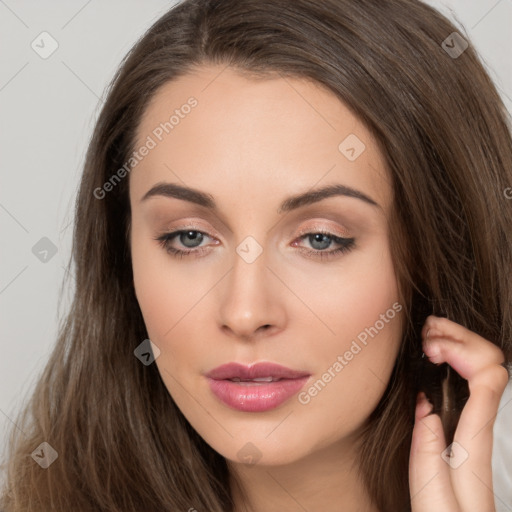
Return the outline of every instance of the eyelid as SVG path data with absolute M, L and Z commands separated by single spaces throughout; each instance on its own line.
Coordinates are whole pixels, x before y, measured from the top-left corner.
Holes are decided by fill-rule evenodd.
M 162 232 L 167 233 L 172 233 L 184 231 L 196 231 L 201 233 L 209 237 L 209 238 L 213 238 L 218 239 L 218 237 L 211 234 L 213 230 L 211 228 L 204 226 L 198 221 L 191 221 L 193 222 L 188 222 L 174 226 L 170 227 L 166 227 Z
M 316 223 L 302 228 L 296 233 L 295 238 L 298 238 L 304 235 L 316 232 L 327 232 L 340 238 L 351 238 L 352 236 L 346 231 L 324 225 L 326 221 L 322 222 L 317 221 Z M 203 227 L 200 222 L 195 221 L 180 225 L 164 230 L 167 233 L 173 233 L 179 231 L 186 231 L 188 230 L 197 231 L 218 242 L 218 238 L 210 233 L 210 229 Z
M 194 231 L 201 234 L 206 238 L 210 239 L 209 245 L 218 245 L 221 241 L 215 236 L 210 234 L 209 231 L 199 227 L 199 226 L 189 226 L 185 227 L 177 227 L 165 232 L 167 234 L 173 234 L 174 238 L 177 238 L 181 233 L 185 233 L 188 231 Z
M 297 234 L 297 237 L 314 232 L 328 232 L 337 237 L 342 238 L 351 238 L 352 236 L 348 231 L 344 231 L 334 227 L 326 226 L 325 223 L 319 223 L 311 225 L 304 228 L 301 228 Z
M 339 236 L 335 234 L 336 230 L 310 226 L 309 228 L 303 228 L 293 241 L 292 245 L 299 248 L 299 250 L 309 258 L 329 261 L 343 254 L 351 251 L 355 243 L 355 237 Z M 200 257 L 204 254 L 210 252 L 208 246 L 185 249 L 178 249 L 170 247 L 170 242 L 183 233 L 190 231 L 194 231 L 214 240 L 213 245 L 217 245 L 221 242 L 215 237 L 213 237 L 201 229 L 197 229 L 195 225 L 182 228 L 177 228 L 169 232 L 169 231 L 155 238 L 164 249 L 175 258 L 192 257 Z M 313 234 L 322 234 L 331 238 L 333 242 L 340 248 L 328 251 L 324 251 L 304 248 L 296 245 L 297 242 Z

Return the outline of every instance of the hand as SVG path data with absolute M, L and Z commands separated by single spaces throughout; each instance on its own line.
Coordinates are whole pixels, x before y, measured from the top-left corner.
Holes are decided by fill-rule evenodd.
M 412 512 L 495 512 L 491 462 L 493 439 L 493 427 L 501 397 L 509 379 L 508 371 L 502 364 L 504 360 L 503 352 L 494 344 L 462 326 L 444 318 L 429 315 L 422 330 L 424 354 L 434 363 L 447 363 L 468 382 L 470 395 L 463 409 L 455 432 L 452 457 L 447 464 L 441 455 L 447 448 L 440 417 L 436 414 L 430 414 L 432 407 L 423 393 L 419 393 L 412 439 L 409 466 L 409 478 Z

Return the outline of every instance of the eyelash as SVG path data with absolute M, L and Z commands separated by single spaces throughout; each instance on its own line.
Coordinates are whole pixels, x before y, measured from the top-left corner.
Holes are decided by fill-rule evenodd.
M 352 250 L 355 244 L 355 238 L 349 238 L 339 237 L 327 231 L 320 229 L 321 230 L 302 232 L 299 235 L 299 239 L 303 239 L 309 236 L 319 234 L 327 236 L 334 242 L 341 246 L 331 251 L 326 251 L 303 248 L 299 248 L 300 252 L 304 253 L 310 258 L 323 260 L 332 258 Z M 209 250 L 205 248 L 201 248 L 185 251 L 169 246 L 173 239 L 182 234 L 190 231 L 204 235 L 209 236 L 207 233 L 194 229 L 183 229 L 169 233 L 165 233 L 155 238 L 164 249 L 172 256 L 180 259 L 186 256 L 192 256 L 199 257 L 205 252 Z

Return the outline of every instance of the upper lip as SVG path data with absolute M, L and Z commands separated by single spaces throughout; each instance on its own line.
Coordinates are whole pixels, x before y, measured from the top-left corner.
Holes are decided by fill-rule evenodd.
M 207 377 L 217 380 L 223 380 L 236 378 L 245 379 L 251 379 L 267 377 L 271 377 L 275 379 L 295 379 L 305 377 L 311 375 L 307 372 L 298 370 L 294 370 L 281 365 L 269 362 L 262 362 L 249 365 L 249 366 L 234 362 L 230 362 L 219 366 L 215 368 L 206 374 Z

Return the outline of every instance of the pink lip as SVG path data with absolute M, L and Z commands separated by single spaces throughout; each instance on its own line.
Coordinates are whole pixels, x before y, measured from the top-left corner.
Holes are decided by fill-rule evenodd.
M 248 412 L 263 412 L 277 407 L 287 400 L 301 389 L 310 377 L 309 373 L 290 369 L 283 366 L 267 362 L 263 362 L 248 366 L 237 363 L 230 363 L 219 366 L 206 374 L 210 388 L 215 395 L 225 404 L 237 410 Z M 235 382 L 228 380 L 233 378 L 246 379 L 265 378 L 270 377 L 281 380 L 269 382 Z

